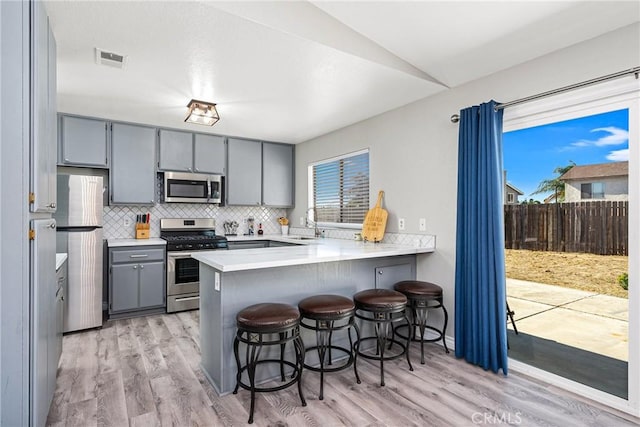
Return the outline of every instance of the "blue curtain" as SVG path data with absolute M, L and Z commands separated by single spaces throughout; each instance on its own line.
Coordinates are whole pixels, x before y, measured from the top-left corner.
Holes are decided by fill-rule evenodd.
M 505 281 L 502 153 L 502 110 L 495 111 L 495 100 L 481 105 L 470 107 L 461 111 L 459 129 L 457 222 L 455 296 L 455 353 L 457 357 L 497 373 L 500 369 L 507 375 L 506 288 Z

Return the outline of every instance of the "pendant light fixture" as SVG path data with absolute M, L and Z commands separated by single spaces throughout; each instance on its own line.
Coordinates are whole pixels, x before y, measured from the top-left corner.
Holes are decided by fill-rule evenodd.
M 186 122 L 212 126 L 219 120 L 219 115 L 216 109 L 216 104 L 192 99 L 187 106 L 189 110 L 187 115 L 184 121 Z

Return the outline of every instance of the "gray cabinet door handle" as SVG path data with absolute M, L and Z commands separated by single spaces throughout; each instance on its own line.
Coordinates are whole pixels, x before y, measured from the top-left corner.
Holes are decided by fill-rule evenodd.
M 143 269 L 144 269 L 144 265 L 140 265 L 140 268 Z
M 137 267 L 139 266 L 135 265 L 134 264 L 133 269 L 137 269 Z
M 51 203 L 47 206 L 50 208 L 56 208 L 56 204 L 55 203 Z
M 149 256 L 148 254 L 134 254 L 130 255 L 130 258 L 145 258 Z

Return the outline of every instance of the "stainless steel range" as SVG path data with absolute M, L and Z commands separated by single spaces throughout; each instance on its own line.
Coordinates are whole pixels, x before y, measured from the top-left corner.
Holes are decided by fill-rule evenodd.
M 194 219 L 160 219 L 160 237 L 167 241 L 167 313 L 195 309 L 199 309 L 199 262 L 191 257 L 191 253 L 197 251 L 228 249 L 226 237 L 215 235 L 215 220 L 207 218 L 198 218 Z

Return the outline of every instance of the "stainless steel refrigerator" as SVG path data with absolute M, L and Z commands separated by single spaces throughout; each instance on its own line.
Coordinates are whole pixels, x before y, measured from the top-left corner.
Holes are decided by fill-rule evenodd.
M 67 252 L 68 277 L 66 297 L 64 308 L 64 332 L 93 328 L 102 326 L 103 259 L 103 177 L 97 176 L 57 174 L 57 210 L 54 216 L 57 223 L 56 246 L 57 252 Z

